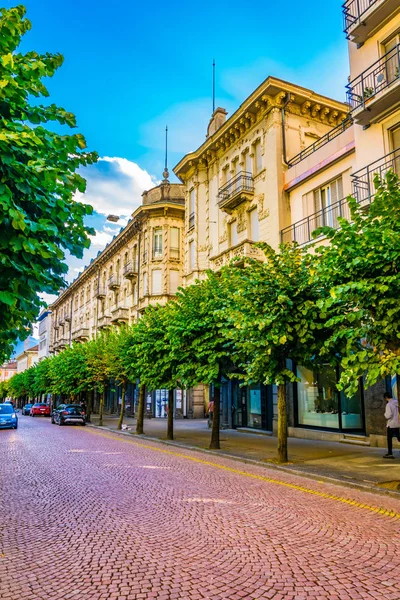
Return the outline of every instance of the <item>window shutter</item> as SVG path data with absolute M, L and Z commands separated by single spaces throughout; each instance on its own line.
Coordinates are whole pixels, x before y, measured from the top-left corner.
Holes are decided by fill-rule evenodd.
M 398 127 L 392 131 L 392 149 L 395 150 L 400 149 L 400 127 Z

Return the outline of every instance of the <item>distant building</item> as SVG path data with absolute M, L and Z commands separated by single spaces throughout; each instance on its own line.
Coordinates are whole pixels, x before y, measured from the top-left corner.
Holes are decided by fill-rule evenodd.
M 49 351 L 51 334 L 52 314 L 50 310 L 43 310 L 40 315 L 38 320 L 39 336 L 39 345 L 38 360 L 40 361 L 49 356 Z
M 15 360 L 11 360 L 9 361 L 4 363 L 0 368 L 0 383 L 9 380 L 11 377 L 17 373 L 17 361 Z
M 21 373 L 35 364 L 40 360 L 38 356 L 39 352 L 39 344 L 32 347 L 25 347 L 22 353 L 16 356 L 17 368 L 17 373 Z

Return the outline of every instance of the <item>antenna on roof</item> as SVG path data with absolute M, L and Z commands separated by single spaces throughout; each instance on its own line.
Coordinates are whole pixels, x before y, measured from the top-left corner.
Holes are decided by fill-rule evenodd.
M 213 115 L 215 111 L 215 59 L 213 59 L 213 78 L 212 93 L 213 111 Z
M 167 164 L 168 160 L 168 126 L 166 126 L 165 131 L 165 166 L 164 170 L 163 175 L 164 178 L 163 183 L 168 183 L 168 181 L 169 173 Z

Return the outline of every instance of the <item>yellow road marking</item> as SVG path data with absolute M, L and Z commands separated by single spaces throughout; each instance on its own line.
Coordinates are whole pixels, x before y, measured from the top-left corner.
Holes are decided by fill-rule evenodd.
M 395 511 L 377 507 L 362 503 L 354 500 L 308 488 L 303 486 L 290 483 L 276 479 L 244 471 L 195 457 L 171 450 L 156 447 L 149 444 L 141 443 L 132 439 L 126 439 L 116 434 L 112 434 L 104 433 L 95 429 L 89 429 L 90 432 L 106 438 L 133 444 L 137 446 L 155 451 L 161 453 L 185 459 L 199 464 L 203 464 L 209 466 L 225 471 L 237 474 L 249 478 L 263 481 L 299 491 L 326 499 L 334 500 L 341 503 L 359 508 L 391 518 L 400 519 L 400 513 Z

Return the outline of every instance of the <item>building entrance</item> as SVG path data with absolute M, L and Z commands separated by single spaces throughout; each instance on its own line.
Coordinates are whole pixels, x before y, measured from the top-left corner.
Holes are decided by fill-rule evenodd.
M 238 382 L 233 382 L 232 389 L 232 424 L 234 428 L 241 427 L 246 427 L 268 431 L 272 431 L 272 416 L 273 412 L 272 395 L 272 387 L 261 384 L 254 384 L 240 388 Z

